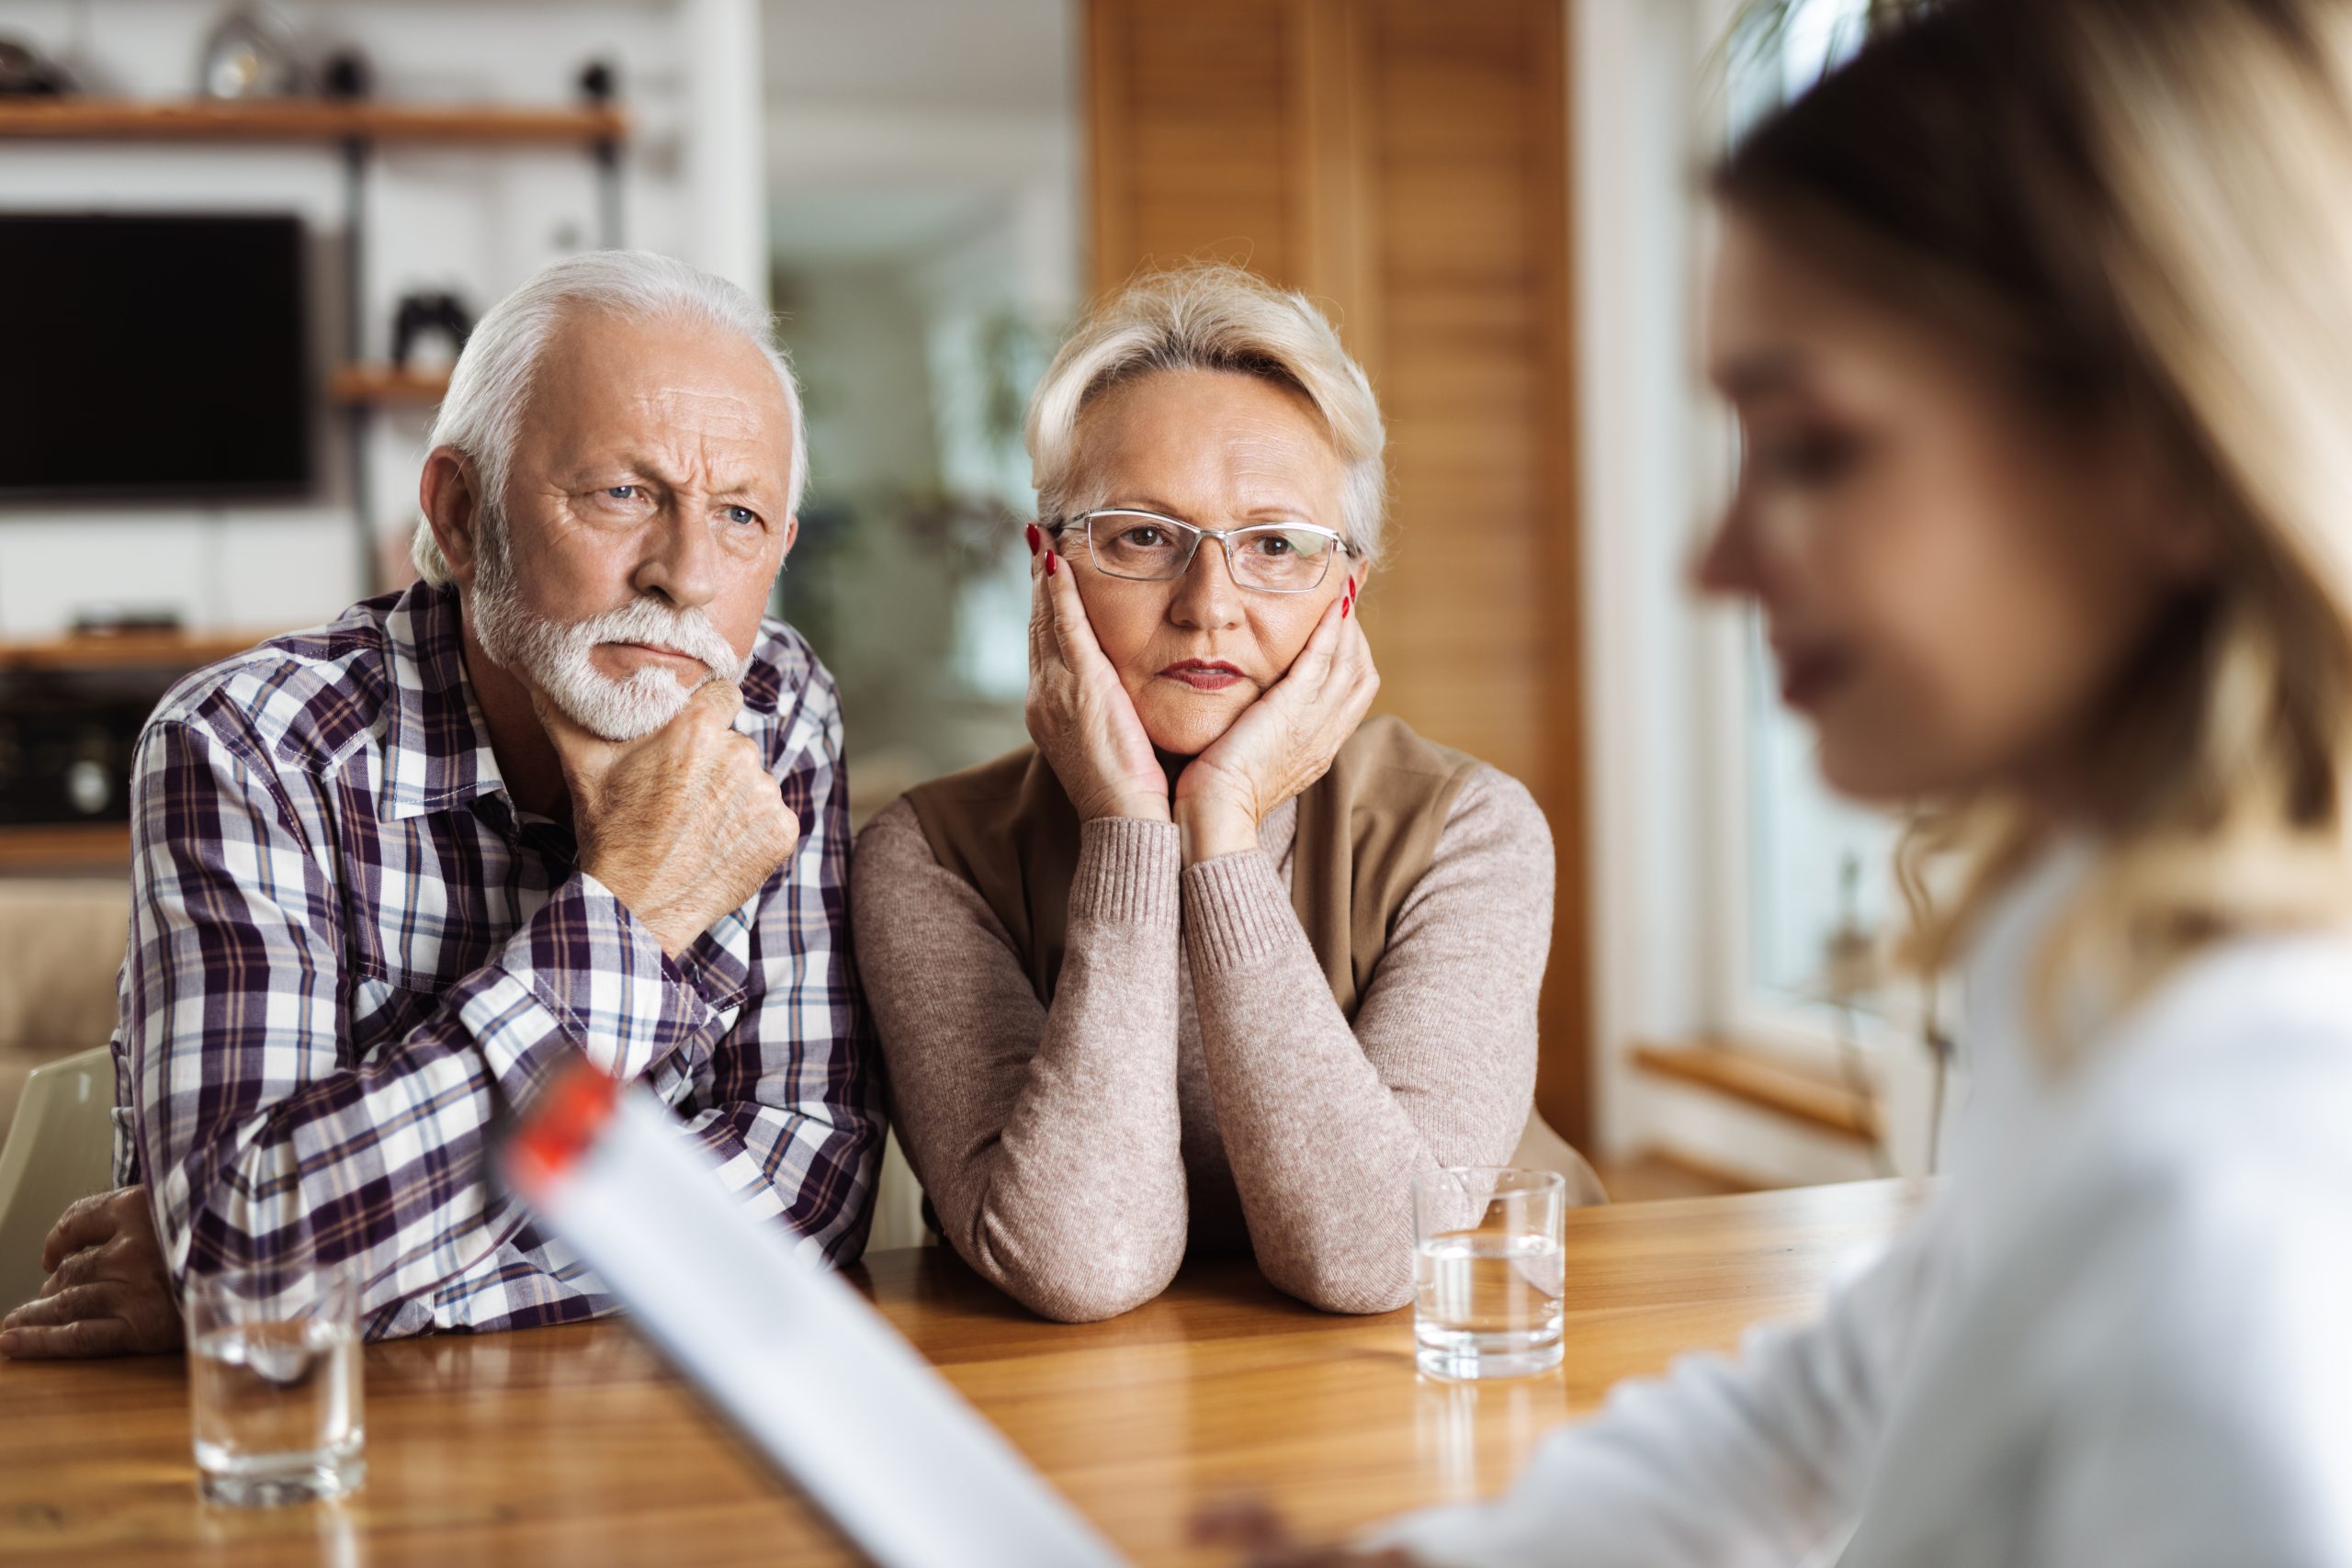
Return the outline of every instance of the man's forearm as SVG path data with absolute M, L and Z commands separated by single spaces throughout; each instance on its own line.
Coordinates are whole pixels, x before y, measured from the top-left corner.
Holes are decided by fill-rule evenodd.
M 206 1032 L 142 1048 L 142 1133 L 175 1273 L 302 1252 L 326 1260 L 360 1259 L 369 1311 L 431 1293 L 492 1254 L 523 1224 L 523 1213 L 497 1191 L 487 1157 L 495 1122 L 577 1051 L 618 1075 L 631 1077 L 689 1038 L 716 1032 L 717 1021 L 690 985 L 609 894 L 576 876 L 506 942 L 497 958 L 453 986 L 426 1017 L 351 1068 L 339 1067 L 333 1037 L 254 1041 L 265 1061 L 281 1046 L 300 1066 L 328 1066 L 284 1094 L 268 1082 L 222 1081 L 218 1067 L 249 1059 Z M 173 1060 L 193 1053 L 197 1082 L 180 1089 Z

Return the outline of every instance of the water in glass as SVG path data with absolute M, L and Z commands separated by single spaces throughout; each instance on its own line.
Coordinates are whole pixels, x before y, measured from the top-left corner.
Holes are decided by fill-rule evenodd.
M 1424 1372 L 1450 1380 L 1515 1376 L 1548 1370 L 1561 1361 L 1562 1299 L 1566 1273 L 1561 1242 L 1548 1235 L 1478 1230 L 1444 1233 L 1420 1239 L 1417 1248 L 1415 1318 L 1418 1364 Z
M 360 1344 L 346 1279 L 300 1278 L 293 1291 L 254 1289 L 251 1275 L 202 1277 L 191 1283 L 188 1346 L 194 1452 L 205 1497 L 236 1506 L 265 1506 L 335 1498 L 357 1487 L 364 1476 L 364 1423 Z
M 364 1447 L 358 1338 L 350 1325 L 315 1320 L 259 1323 L 215 1329 L 190 1346 L 196 1455 L 207 1497 L 235 1504 L 293 1502 L 339 1495 L 359 1483 Z
M 1506 1167 L 1449 1167 L 1421 1172 L 1413 1179 L 1417 1362 L 1423 1373 L 1448 1380 L 1515 1377 L 1549 1370 L 1561 1362 L 1566 1186 L 1561 1173 Z

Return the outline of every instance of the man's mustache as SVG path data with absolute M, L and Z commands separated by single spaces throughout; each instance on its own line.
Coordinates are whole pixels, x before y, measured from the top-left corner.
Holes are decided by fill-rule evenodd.
M 565 626 L 565 638 L 584 650 L 603 644 L 652 644 L 673 649 L 706 664 L 718 678 L 739 680 L 746 661 L 699 608 L 678 609 L 650 598 L 640 598 L 624 606 Z

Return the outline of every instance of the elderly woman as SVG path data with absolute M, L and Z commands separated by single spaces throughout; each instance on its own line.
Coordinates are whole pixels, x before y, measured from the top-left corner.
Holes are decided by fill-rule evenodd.
M 1035 746 L 914 790 L 868 824 L 853 856 L 853 923 L 905 1148 L 946 1238 L 972 1266 L 1038 1313 L 1069 1321 L 1108 1317 L 1157 1296 L 1191 1249 L 1250 1251 L 1273 1285 L 1326 1311 L 1376 1312 L 1401 1305 L 1411 1293 L 1409 1179 L 1435 1166 L 1507 1162 L 1528 1121 L 1536 1062 L 1536 1000 L 1552 928 L 1553 851 L 1544 818 L 1520 783 L 1366 712 L 1379 682 L 1355 606 L 1383 544 L 1383 424 L 1366 379 L 1314 307 L 1235 269 L 1201 266 L 1146 278 L 1088 320 L 1057 356 L 1034 400 L 1027 429 L 1043 521 L 1027 531 L 1035 561 L 1028 726 Z M 1599 1198 L 1590 1172 L 1575 1161 L 1573 1198 Z

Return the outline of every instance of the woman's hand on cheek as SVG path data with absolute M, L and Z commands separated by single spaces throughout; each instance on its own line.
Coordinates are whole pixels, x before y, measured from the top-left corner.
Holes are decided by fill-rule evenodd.
M 1024 714 L 1028 730 L 1083 821 L 1114 816 L 1165 821 L 1170 820 L 1167 779 L 1123 683 L 1096 641 L 1067 561 L 1057 558 L 1033 525 L 1033 610 L 1030 626 L 1030 681 Z
M 1306 789 L 1328 771 L 1338 750 L 1360 725 L 1378 689 L 1379 678 L 1360 621 L 1351 615 L 1353 588 L 1331 604 L 1288 671 L 1245 710 L 1227 731 L 1183 769 L 1174 790 L 1175 818 L 1184 829 L 1184 854 L 1187 864 L 1255 847 L 1260 825 L 1275 807 Z

